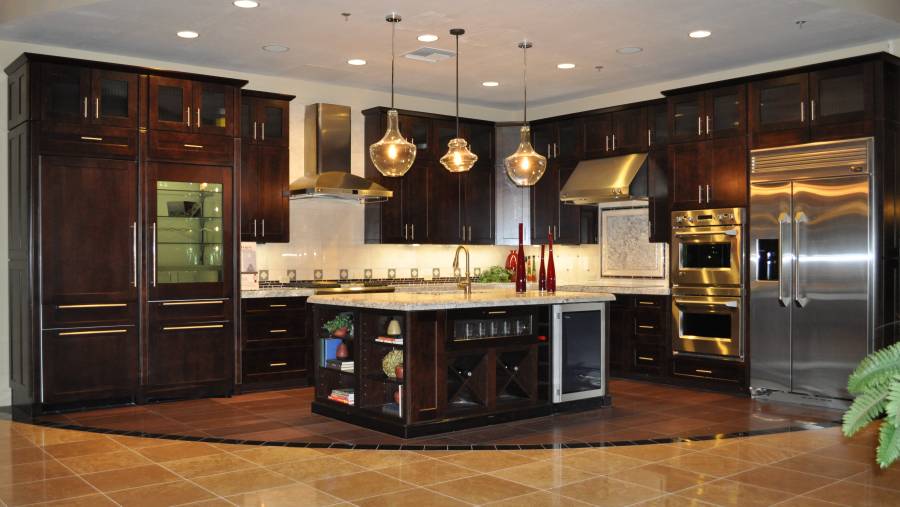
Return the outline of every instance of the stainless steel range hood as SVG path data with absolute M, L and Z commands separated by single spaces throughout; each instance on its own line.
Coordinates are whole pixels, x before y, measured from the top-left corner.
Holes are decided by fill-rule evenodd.
M 314 171 L 314 175 L 299 178 L 290 183 L 291 199 L 316 198 L 327 198 L 365 202 L 381 202 L 393 196 L 393 192 L 370 180 L 350 174 L 350 152 L 351 148 L 350 107 L 338 105 L 318 103 L 307 106 L 304 129 L 304 165 L 307 173 Z
M 631 200 L 646 200 L 649 196 L 649 173 L 647 152 L 621 156 L 580 161 L 560 192 L 561 201 L 576 204 L 594 204 L 608 202 Z

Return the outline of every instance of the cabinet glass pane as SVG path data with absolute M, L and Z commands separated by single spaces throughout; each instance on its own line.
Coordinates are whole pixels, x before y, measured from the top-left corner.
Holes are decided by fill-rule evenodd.
M 219 282 L 223 280 L 223 215 L 222 185 L 217 183 L 157 181 L 157 271 L 158 283 L 188 283 Z
M 494 128 L 480 125 L 470 125 L 468 131 L 469 137 L 470 149 L 478 156 L 480 161 L 485 161 L 491 158 L 491 147 L 493 138 L 492 133 Z
M 448 147 L 448 142 L 456 137 L 455 125 L 450 124 L 448 125 L 437 125 L 435 128 L 435 134 L 436 134 L 438 150 L 443 154 Z
M 160 121 L 175 122 L 180 122 L 184 120 L 185 105 L 183 101 L 183 89 L 180 87 L 164 86 L 158 86 L 158 118 Z
M 699 107 L 697 103 L 692 101 L 692 102 L 675 103 L 674 107 L 673 122 L 674 134 L 681 137 L 695 135 L 697 135 L 698 129 Z
M 282 108 L 274 107 L 265 107 L 265 136 L 268 138 L 279 138 L 283 137 L 283 117 L 284 111 Z
M 796 84 L 790 84 L 781 86 L 763 88 L 760 92 L 759 114 L 760 124 L 774 124 L 786 122 L 795 122 L 800 120 L 802 91 L 800 85 Z
M 865 86 L 863 73 L 820 79 L 819 84 L 819 101 L 817 115 L 826 116 L 860 112 L 865 110 Z
M 127 118 L 129 115 L 129 84 L 126 80 L 106 79 L 100 80 L 100 117 L 114 117 Z
M 740 100 L 735 95 L 720 95 L 713 98 L 713 107 L 714 109 L 712 117 L 713 121 L 712 129 L 717 130 L 740 129 Z
M 400 126 L 401 134 L 416 146 L 418 151 L 426 151 L 429 147 L 428 130 L 429 122 L 408 117 L 400 116 Z
M 652 118 L 653 142 L 656 144 L 665 144 L 668 140 L 667 111 L 663 108 L 658 108 L 653 113 Z
M 65 116 L 77 116 L 81 115 L 82 98 L 80 91 L 80 79 L 77 73 L 66 75 L 58 75 L 53 76 L 53 80 L 48 86 L 48 110 L 52 115 Z
M 241 137 L 246 138 L 252 137 L 250 111 L 250 105 L 244 102 L 241 106 Z
M 226 107 L 225 106 L 226 97 L 224 92 L 216 91 L 212 91 L 204 89 L 201 94 L 201 105 L 200 120 L 202 126 L 211 126 L 223 128 L 227 127 Z

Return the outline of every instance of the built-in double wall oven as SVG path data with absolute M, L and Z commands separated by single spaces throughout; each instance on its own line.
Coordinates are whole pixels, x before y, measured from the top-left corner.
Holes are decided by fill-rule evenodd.
M 744 359 L 744 315 L 745 297 L 743 285 L 744 258 L 743 245 L 745 210 L 741 208 L 681 211 L 673 212 L 672 261 L 671 274 L 672 284 L 673 354 L 702 356 L 739 361 Z

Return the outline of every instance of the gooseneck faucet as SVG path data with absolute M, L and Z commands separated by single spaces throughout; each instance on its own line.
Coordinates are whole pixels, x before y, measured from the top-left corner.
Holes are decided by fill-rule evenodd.
M 469 251 L 464 246 L 460 245 L 456 250 L 453 262 L 454 271 L 458 273 L 459 265 L 459 257 L 460 251 L 465 252 L 465 281 L 459 282 L 460 275 L 457 274 L 458 287 L 464 290 L 464 294 L 469 295 L 472 293 L 472 289 L 469 264 Z

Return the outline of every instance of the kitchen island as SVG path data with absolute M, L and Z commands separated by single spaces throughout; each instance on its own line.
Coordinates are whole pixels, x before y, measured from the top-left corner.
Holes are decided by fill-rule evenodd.
M 616 297 L 602 292 L 515 293 L 512 289 L 487 289 L 465 294 L 461 290 L 407 291 L 387 293 L 314 295 L 307 299 L 313 310 L 315 399 L 311 409 L 317 413 L 406 438 L 544 415 L 566 406 L 553 404 L 552 352 L 555 335 L 552 321 L 553 309 L 593 302 L 600 310 L 602 318 L 591 332 L 597 349 L 604 351 L 601 369 L 592 373 L 598 386 L 606 387 L 606 337 L 607 303 Z M 577 402 L 594 406 L 610 404 L 608 395 Z

